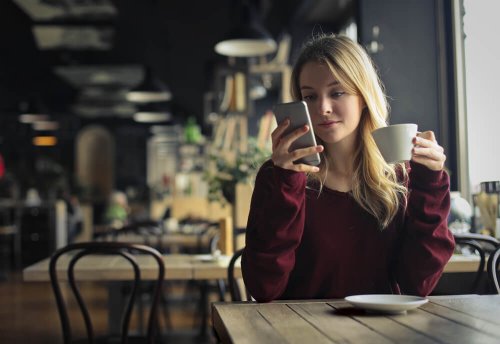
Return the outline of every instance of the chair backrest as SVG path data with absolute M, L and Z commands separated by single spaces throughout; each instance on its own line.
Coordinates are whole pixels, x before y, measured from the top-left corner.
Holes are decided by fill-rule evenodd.
M 499 283 L 500 278 L 500 274 L 498 270 L 500 262 L 500 247 L 497 247 L 497 249 L 491 253 L 488 259 L 488 264 L 487 269 L 489 278 L 492 285 L 494 289 L 496 289 L 497 294 L 500 294 L 500 281 Z
M 241 289 L 244 289 L 246 296 L 246 300 L 249 301 L 252 299 L 248 291 L 244 286 L 240 287 L 239 281 L 241 281 L 241 279 L 235 277 L 235 273 L 234 273 L 236 262 L 240 259 L 242 254 L 243 254 L 244 248 L 243 248 L 234 252 L 234 253 L 230 260 L 228 267 L 228 285 L 231 298 L 231 301 L 243 301 Z
M 471 284 L 470 291 L 472 293 L 477 293 L 484 271 L 486 263 L 487 255 L 498 247 L 500 246 L 500 242 L 493 237 L 476 233 L 463 233 L 461 234 L 454 234 L 455 241 L 458 246 L 463 247 L 465 246 L 473 249 L 480 257 L 480 263 L 476 272 L 474 280 Z
M 128 242 L 141 243 L 147 246 L 153 247 L 161 252 L 163 251 L 161 239 L 164 234 L 164 230 L 160 222 L 151 220 L 142 220 L 144 221 L 139 221 L 128 224 L 120 228 L 110 228 L 95 235 L 94 237 L 96 241 L 107 241 Z
M 499 246 L 500 245 L 500 241 L 497 239 L 491 236 L 477 233 L 455 233 L 454 237 L 456 241 L 467 240 L 475 240 L 484 244 L 489 245 L 495 248 Z
M 124 314 L 122 318 L 121 331 L 121 343 L 127 343 L 130 320 L 132 309 L 135 302 L 138 288 L 141 282 L 141 277 L 140 268 L 135 257 L 136 254 L 148 255 L 154 258 L 158 267 L 158 274 L 155 280 L 155 285 L 149 315 L 147 332 L 145 342 L 149 343 L 153 343 L 155 332 L 155 327 L 157 316 L 157 307 L 160 300 L 160 296 L 165 272 L 165 268 L 162 257 L 158 251 L 148 246 L 118 242 L 86 242 L 71 244 L 56 251 L 50 258 L 49 269 L 51 283 L 57 305 L 63 332 L 64 344 L 72 343 L 72 336 L 69 318 L 65 300 L 61 291 L 60 283 L 57 271 L 57 265 L 59 258 L 66 254 L 70 255 L 67 271 L 67 278 L 72 291 L 77 301 L 84 320 L 89 343 L 94 343 L 95 337 L 92 323 L 88 309 L 78 287 L 75 277 L 75 267 L 81 258 L 90 255 L 116 255 L 125 258 L 130 264 L 134 272 L 134 277 L 131 294 L 124 309 Z

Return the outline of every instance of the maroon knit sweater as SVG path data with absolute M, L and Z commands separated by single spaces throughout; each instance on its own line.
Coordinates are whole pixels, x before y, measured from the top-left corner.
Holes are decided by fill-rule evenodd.
M 453 253 L 454 243 L 453 237 L 447 226 L 450 203 L 449 192 L 449 178 L 445 171 L 436 172 L 411 161 L 409 171 L 409 197 L 406 211 L 402 208 L 391 224 L 381 232 L 376 219 L 355 203 L 350 194 L 323 188 L 321 193 L 306 187 L 306 174 L 275 167 L 269 160 L 260 169 L 253 194 L 246 235 L 246 246 L 242 258 L 243 278 L 250 293 L 258 302 L 266 302 L 278 299 L 299 299 L 342 298 L 349 295 L 381 293 L 399 293 L 425 296 L 430 293 L 438 281 L 445 265 Z

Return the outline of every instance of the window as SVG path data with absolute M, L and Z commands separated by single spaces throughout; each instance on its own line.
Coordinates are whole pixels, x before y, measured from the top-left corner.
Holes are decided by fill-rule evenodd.
M 500 8 L 500 2 L 496 0 L 464 0 L 464 25 L 465 39 L 464 43 L 465 57 L 466 118 L 468 149 L 468 162 L 470 186 L 470 192 L 475 193 L 479 191 L 479 183 L 483 181 L 500 180 L 500 56 L 500 42 L 498 26 L 498 15 Z

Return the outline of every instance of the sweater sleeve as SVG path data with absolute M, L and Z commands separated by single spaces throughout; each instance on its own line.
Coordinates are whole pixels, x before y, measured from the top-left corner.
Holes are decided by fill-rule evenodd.
M 396 264 L 396 278 L 402 293 L 425 296 L 431 293 L 438 281 L 446 264 L 453 253 L 455 244 L 452 233 L 448 230 L 447 221 L 450 209 L 449 176 L 445 171 L 432 171 L 423 165 L 411 162 L 409 189 L 409 197 L 404 222 L 402 242 Z
M 242 271 L 245 284 L 251 295 L 259 302 L 268 302 L 280 297 L 287 285 L 289 276 L 295 264 L 295 251 L 299 244 L 303 233 L 305 217 L 305 193 L 306 177 L 304 173 L 287 170 L 274 166 L 272 161 L 268 161 L 260 169 L 257 176 L 252 198 L 246 233 L 246 246 L 242 256 Z

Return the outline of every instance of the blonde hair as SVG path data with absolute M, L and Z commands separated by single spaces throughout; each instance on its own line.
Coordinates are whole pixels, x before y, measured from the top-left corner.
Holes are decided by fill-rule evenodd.
M 380 153 L 371 135 L 373 130 L 387 125 L 389 109 L 382 83 L 371 59 L 361 46 L 347 37 L 328 34 L 320 34 L 305 43 L 292 71 L 291 88 L 292 97 L 296 100 L 301 100 L 301 96 L 299 79 L 302 68 L 306 63 L 312 61 L 324 63 L 329 67 L 333 75 L 340 83 L 347 93 L 361 96 L 366 104 L 358 127 L 357 144 L 354 155 L 354 165 L 352 187 L 352 196 L 359 205 L 377 219 L 382 229 L 388 226 L 395 216 L 401 206 L 406 206 L 407 186 L 407 171 L 404 163 L 392 164 L 387 164 Z M 320 181 L 320 191 L 324 184 L 328 169 L 328 160 L 323 156 L 319 174 L 312 174 L 308 177 Z

